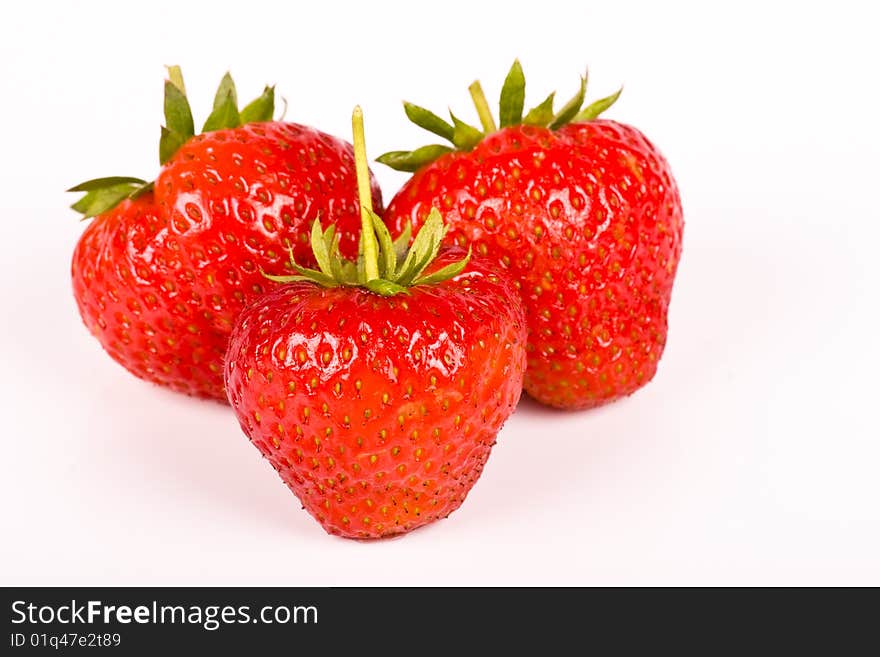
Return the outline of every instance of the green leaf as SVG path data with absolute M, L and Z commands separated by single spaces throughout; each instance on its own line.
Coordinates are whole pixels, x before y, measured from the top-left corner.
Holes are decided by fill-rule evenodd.
M 415 271 L 418 266 L 425 258 L 432 247 L 431 239 L 423 227 L 425 238 L 421 241 L 424 242 L 417 247 L 418 239 L 413 244 L 403 262 L 399 266 L 394 278 L 394 281 L 406 285 L 415 277 Z
M 336 238 L 336 229 L 335 225 L 331 223 L 324 231 L 323 234 L 324 243 L 328 250 L 328 253 L 332 254 L 332 248 Z
M 70 207 L 78 213 L 83 214 L 83 220 L 95 215 L 88 214 L 88 211 L 95 198 L 96 194 L 94 193 L 90 193 L 85 195 L 80 199 L 71 205 Z
M 452 148 L 442 145 L 436 144 L 432 144 L 410 151 L 394 151 L 386 153 L 378 157 L 376 161 L 386 165 L 397 171 L 414 172 L 423 166 L 428 164 L 447 153 L 452 152 Z
M 379 258 L 379 267 L 380 277 L 392 277 L 396 271 L 397 258 L 393 242 L 387 227 L 382 220 L 376 213 L 371 211 L 370 216 L 378 244 Z
M 146 193 L 154 191 L 155 183 L 153 182 L 148 182 L 140 186 L 133 191 L 130 196 L 131 199 L 135 199 L 141 196 Z
M 432 208 L 425 222 L 420 229 L 404 261 L 394 276 L 394 281 L 404 285 L 409 285 L 435 257 L 446 231 L 442 218 L 436 208 Z
M 404 107 L 406 115 L 414 124 L 443 138 L 453 141 L 454 127 L 440 117 L 428 110 L 414 104 L 404 101 Z
M 217 130 L 235 128 L 240 126 L 241 122 L 237 107 L 234 90 L 226 95 L 225 99 L 218 105 L 215 100 L 215 107 L 203 126 L 202 132 L 208 132 Z
M 554 118 L 549 127 L 554 130 L 568 123 L 573 119 L 580 109 L 585 97 L 587 79 L 585 75 L 580 78 L 580 86 L 579 90 L 560 110 Z
M 236 88 L 229 71 L 223 76 L 216 92 L 213 104 L 213 109 L 216 110 L 227 102 L 227 97 L 231 95 L 235 107 L 237 108 L 238 104 Z
M 393 296 L 399 294 L 410 294 L 407 288 L 390 281 L 382 279 L 374 279 L 366 282 L 366 287 L 373 292 L 385 296 Z
M 393 245 L 397 262 L 402 261 L 405 257 L 408 249 L 412 234 L 412 224 L 408 221 L 407 221 L 401 234 L 394 240 Z
M 330 264 L 330 252 L 324 238 L 325 236 L 318 218 L 312 223 L 310 245 L 321 272 L 327 276 L 332 278 L 333 273 Z
M 259 97 L 252 101 L 241 110 L 240 119 L 242 125 L 255 122 L 271 121 L 274 114 L 274 86 L 266 86 L 263 92 Z
M 450 279 L 461 273 L 467 265 L 471 257 L 471 249 L 469 248 L 467 255 L 459 261 L 450 264 L 428 275 L 419 277 L 414 281 L 413 285 L 422 285 L 439 283 Z
M 134 177 L 126 177 L 117 176 L 113 177 L 108 177 L 93 179 L 79 184 L 65 191 L 70 192 L 88 192 L 120 185 L 124 183 L 133 183 L 145 185 L 147 181 Z
M 339 282 L 343 282 L 341 262 L 341 257 L 339 251 L 339 243 L 340 237 L 336 232 L 336 227 L 331 223 L 323 233 L 322 238 L 328 254 L 329 270 L 329 275 Z
M 481 141 L 484 135 L 480 130 L 458 119 L 450 109 L 450 116 L 453 122 L 454 128 L 454 134 L 452 140 L 453 144 L 460 150 L 469 151 Z
M 319 271 L 297 266 L 297 271 L 301 273 L 298 275 L 273 275 L 263 272 L 262 275 L 266 278 L 275 282 L 286 283 L 297 281 L 308 281 L 319 284 L 324 287 L 338 287 L 338 282 Z
M 525 93 L 525 79 L 519 60 L 515 59 L 502 87 L 499 104 L 499 112 L 500 126 L 503 128 L 507 126 L 516 125 L 521 122 Z
M 400 263 L 393 277 L 395 281 L 405 285 L 414 278 L 416 269 L 430 251 L 432 247 L 432 237 L 426 222 L 420 230 L 402 263 Z
M 429 251 L 425 252 L 422 258 L 418 260 L 411 274 L 401 281 L 408 285 L 413 285 L 413 282 L 435 258 L 442 240 L 442 236 L 435 236 L 431 240 Z
M 194 125 L 190 105 L 184 93 L 170 80 L 165 80 L 164 112 L 166 127 L 169 131 L 178 133 L 186 138 L 192 137 L 194 133 Z
M 342 277 L 341 279 L 345 284 L 354 286 L 359 284 L 357 270 L 357 263 L 344 259 L 340 261 L 342 272 Z
M 170 82 L 185 96 L 186 95 L 186 91 L 182 73 L 181 67 L 177 65 L 166 66 Z
M 93 190 L 88 192 L 79 200 L 70 207 L 83 215 L 83 219 L 99 215 L 110 210 L 131 195 L 139 186 L 133 183 L 121 183 L 116 185 Z
M 524 118 L 522 122 L 525 124 L 546 127 L 552 122 L 554 117 L 553 108 L 553 104 L 555 97 L 555 92 L 553 92 L 541 103 L 529 111 Z
M 293 246 L 289 245 L 287 247 L 288 259 L 290 266 L 295 269 L 299 266 L 298 265 L 295 259 Z
M 266 278 L 276 282 L 285 283 L 295 281 L 307 280 L 316 283 L 325 287 L 336 287 L 340 283 L 332 277 L 325 274 L 321 271 L 303 267 L 296 263 L 292 248 L 288 248 L 290 266 L 297 272 L 297 275 L 271 275 L 261 271 L 262 275 Z M 314 223 L 313 225 L 313 236 L 314 234 Z
M 164 165 L 189 138 L 162 126 L 159 145 L 159 154 L 160 164 Z
M 618 99 L 622 92 L 623 86 L 618 91 L 611 95 L 593 102 L 581 111 L 573 120 L 580 122 L 589 121 L 598 118 L 601 114 L 612 106 Z
M 295 282 L 300 282 L 307 281 L 313 283 L 317 282 L 313 278 L 301 275 L 277 275 L 267 274 L 265 271 L 261 270 L 261 274 L 264 278 L 279 283 L 285 284 Z

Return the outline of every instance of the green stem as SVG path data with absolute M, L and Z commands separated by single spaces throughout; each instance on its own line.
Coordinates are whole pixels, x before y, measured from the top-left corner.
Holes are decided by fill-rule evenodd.
M 378 245 L 371 216 L 372 208 L 370 177 L 367 161 L 365 143 L 363 113 L 359 105 L 353 109 L 352 118 L 353 144 L 361 218 L 361 229 L 360 242 L 364 260 L 364 269 L 366 277 L 366 282 L 379 278 L 378 261 Z
M 479 80 L 472 83 L 468 88 L 476 109 L 482 126 L 485 133 L 488 134 L 496 132 L 497 128 L 489 106 Z

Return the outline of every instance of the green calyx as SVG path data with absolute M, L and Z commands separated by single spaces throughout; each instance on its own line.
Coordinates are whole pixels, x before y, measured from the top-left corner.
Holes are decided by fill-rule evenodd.
M 380 156 L 377 161 L 400 171 L 413 172 L 452 150 L 468 151 L 474 148 L 482 139 L 498 130 L 496 123 L 479 81 L 475 81 L 468 88 L 475 106 L 482 130 L 461 121 L 450 111 L 451 123 L 423 108 L 408 102 L 403 102 L 407 117 L 418 126 L 452 143 L 452 147 L 440 144 L 432 144 L 409 151 L 391 151 Z M 503 84 L 499 101 L 499 124 L 501 129 L 521 124 L 538 126 L 556 130 L 569 123 L 590 121 L 597 118 L 619 98 L 622 88 L 613 94 L 584 106 L 587 82 L 587 75 L 581 76 L 579 91 L 559 109 L 554 111 L 555 91 L 524 115 L 525 87 L 525 78 L 519 61 L 515 59 Z
M 262 94 L 239 110 L 236 87 L 231 75 L 227 72 L 223 77 L 215 95 L 212 110 L 202 127 L 202 133 L 235 128 L 248 123 L 272 120 L 274 113 L 274 87 L 266 86 Z M 195 135 L 193 118 L 179 66 L 168 66 L 169 78 L 165 83 L 164 109 L 166 125 L 161 128 L 160 145 L 160 164 L 164 164 L 187 141 Z
M 311 233 L 311 247 L 319 269 L 304 268 L 297 263 L 290 249 L 290 266 L 297 274 L 280 276 L 265 274 L 266 278 L 278 282 L 309 281 L 325 287 L 354 286 L 365 288 L 380 295 L 389 296 L 408 293 L 409 287 L 438 283 L 452 278 L 464 270 L 471 256 L 470 250 L 464 258 L 429 274 L 424 273 L 436 257 L 447 230 L 438 210 L 433 208 L 410 246 L 411 230 L 409 223 L 397 239 L 393 240 L 382 219 L 373 211 L 364 137 L 363 116 L 360 107 L 355 107 L 352 117 L 354 151 L 361 216 L 361 230 L 357 261 L 346 260 L 341 254 L 339 248 L 339 237 L 333 225 L 324 230 L 318 219 L 313 223 Z
M 69 192 L 86 192 L 76 203 L 69 206 L 74 210 L 83 215 L 82 219 L 93 217 L 108 211 L 126 199 L 136 197 L 153 189 L 153 183 L 135 177 L 107 177 L 90 180 L 79 184 L 67 190 Z
M 160 165 L 164 165 L 179 149 L 186 142 L 196 134 L 192 112 L 187 97 L 180 66 L 167 66 L 168 78 L 164 86 L 164 107 L 165 125 L 161 127 L 159 150 Z M 202 127 L 202 133 L 225 129 L 236 128 L 248 123 L 272 120 L 274 113 L 274 87 L 266 86 L 262 94 L 239 110 L 235 85 L 230 74 L 225 73 L 216 93 L 212 111 Z M 70 188 L 67 192 L 85 192 L 84 196 L 71 206 L 86 219 L 108 211 L 126 199 L 134 198 L 153 189 L 153 183 L 135 177 L 107 177 L 90 180 Z

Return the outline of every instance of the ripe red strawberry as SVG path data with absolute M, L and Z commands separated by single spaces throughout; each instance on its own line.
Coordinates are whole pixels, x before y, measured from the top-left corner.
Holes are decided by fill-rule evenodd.
M 515 62 L 504 84 L 500 101 L 501 130 L 497 129 L 478 82 L 470 87 L 483 127 L 483 133 L 452 116 L 452 124 L 422 108 L 406 103 L 406 113 L 416 124 L 452 141 L 457 150 L 436 144 L 409 152 L 391 152 L 378 159 L 396 169 L 416 172 L 389 204 L 385 215 L 392 232 L 423 223 L 431 207 L 440 207 L 450 225 L 450 235 L 461 245 L 471 244 L 476 253 L 496 260 L 516 278 L 527 310 L 530 331 L 525 389 L 534 399 L 552 406 L 569 409 L 594 407 L 632 393 L 653 378 L 666 341 L 668 305 L 681 248 L 683 220 L 678 190 L 666 159 L 635 127 L 596 118 L 616 100 L 620 92 L 582 108 L 587 78 L 582 78 L 579 93 L 558 112 L 553 113 L 553 94 L 523 117 L 524 79 L 519 63 Z
M 72 263 L 73 290 L 84 322 L 112 357 L 135 375 L 185 393 L 224 400 L 223 360 L 233 322 L 246 303 L 276 285 L 261 275 L 261 270 L 278 270 L 286 265 L 286 251 L 291 245 L 302 262 L 312 262 L 308 241 L 309 228 L 318 215 L 338 228 L 341 250 L 356 255 L 355 237 L 359 219 L 351 145 L 307 126 L 271 120 L 274 112 L 274 91 L 271 87 L 239 112 L 234 84 L 228 74 L 223 78 L 203 133 L 196 136 L 179 69 L 172 67 L 165 88 L 165 122 L 160 143 L 161 170 L 154 184 L 134 178 L 104 178 L 72 188 L 87 194 L 72 207 L 88 217 L 95 216 L 76 246 Z M 373 187 L 374 202 L 381 203 L 378 187 Z
M 450 514 L 460 505 L 479 476 L 501 426 L 520 398 L 525 360 L 526 329 L 524 311 L 512 282 L 494 267 L 456 251 L 437 254 L 445 229 L 435 209 L 407 252 L 408 234 L 395 245 L 380 218 L 369 209 L 362 117 L 357 107 L 353 119 L 363 213 L 361 264 L 341 261 L 333 228 L 324 233 L 315 221 L 312 242 L 320 270 L 296 267 L 300 275 L 280 279 L 292 282 L 257 300 L 242 313 L 232 335 L 226 362 L 226 385 L 232 405 L 246 434 L 327 532 L 351 538 L 378 538 L 406 532 Z

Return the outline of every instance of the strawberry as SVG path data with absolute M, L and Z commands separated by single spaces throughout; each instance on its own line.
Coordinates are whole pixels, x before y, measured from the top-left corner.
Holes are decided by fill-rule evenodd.
M 245 433 L 328 533 L 351 538 L 378 538 L 406 532 L 449 515 L 461 504 L 483 469 L 498 431 L 519 400 L 525 363 L 525 313 L 512 281 L 491 264 L 456 249 L 438 252 L 446 228 L 434 209 L 408 250 L 408 233 L 394 244 L 386 227 L 370 207 L 362 116 L 356 107 L 353 121 L 362 213 L 361 256 L 357 264 L 341 259 L 333 227 L 324 232 L 318 220 L 313 224 L 312 243 L 319 270 L 292 263 L 299 275 L 275 278 L 288 284 L 258 299 L 242 313 L 232 333 L 226 361 L 226 382 L 229 398 Z
M 450 234 L 459 245 L 471 245 L 477 254 L 493 259 L 515 276 L 526 307 L 529 325 L 528 360 L 524 389 L 543 404 L 566 409 L 590 408 L 629 395 L 653 378 L 666 341 L 668 304 L 681 251 L 683 219 L 678 189 L 665 158 L 635 127 L 596 118 L 617 100 L 620 91 L 583 108 L 587 77 L 582 77 L 579 92 L 557 112 L 553 111 L 554 93 L 523 117 L 525 82 L 519 62 L 514 62 L 501 91 L 499 130 L 477 81 L 470 88 L 483 128 L 482 132 L 451 115 L 452 124 L 420 107 L 405 102 L 406 113 L 414 123 L 452 141 L 454 148 L 434 144 L 409 152 L 391 152 L 378 159 L 396 169 L 416 172 L 389 204 L 385 215 L 392 232 L 424 223 L 431 207 L 441 207 L 450 226 Z
M 299 124 L 274 121 L 274 89 L 268 86 L 260 97 L 239 111 L 234 83 L 228 74 L 223 78 L 202 134 L 196 135 L 179 68 L 170 66 L 170 80 L 165 83 L 165 118 L 160 141 L 160 173 L 154 184 L 135 178 L 102 178 L 70 189 L 87 194 L 72 207 L 87 217 L 95 217 L 78 242 L 72 260 L 73 289 L 83 321 L 111 356 L 135 375 L 185 393 L 224 401 L 223 360 L 234 319 L 249 301 L 276 285 L 262 276 L 260 270 L 284 267 L 289 245 L 303 262 L 311 262 L 307 231 L 317 215 L 338 227 L 341 250 L 354 256 L 359 218 L 351 146 L 341 140 Z M 373 187 L 374 202 L 381 203 L 377 185 Z

